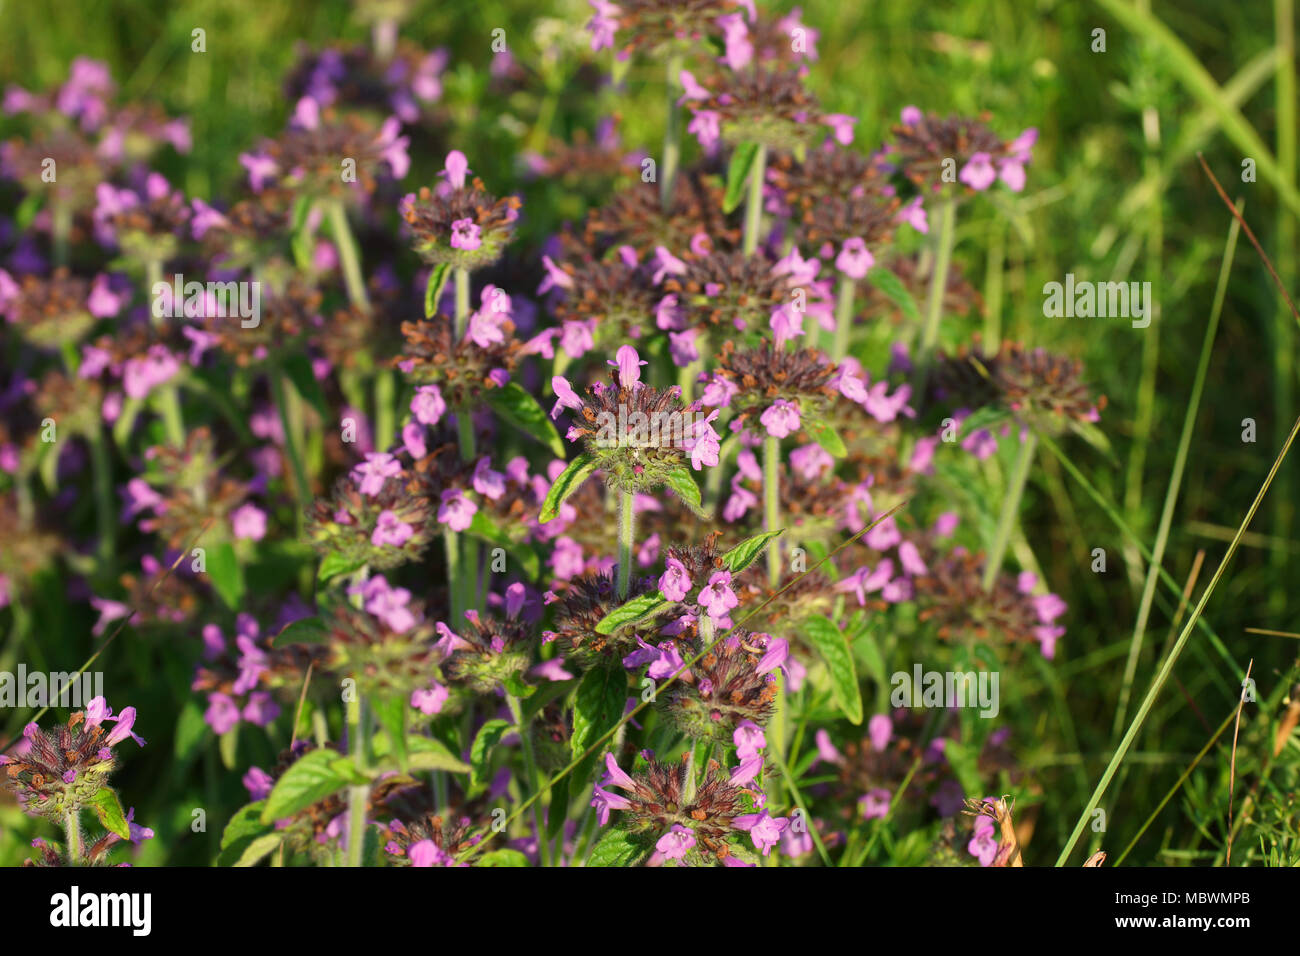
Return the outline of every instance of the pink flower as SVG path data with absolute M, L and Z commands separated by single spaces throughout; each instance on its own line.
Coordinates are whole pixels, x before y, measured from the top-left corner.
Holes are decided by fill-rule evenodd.
M 619 368 L 619 379 L 623 388 L 634 389 L 640 382 L 640 366 L 648 364 L 646 360 L 641 360 L 635 348 L 630 345 L 623 345 L 616 351 L 616 359 L 608 363 Z
M 468 529 L 478 509 L 476 505 L 472 500 L 465 496 L 462 490 L 457 488 L 443 490 L 440 499 L 440 505 L 437 515 L 438 520 L 448 525 L 452 530 L 460 532 Z
M 902 207 L 897 214 L 898 220 L 909 225 L 918 232 L 928 234 L 928 218 L 922 202 L 922 197 L 918 195 Z
M 552 389 L 558 398 L 551 412 L 551 418 L 555 419 L 562 408 L 579 409 L 583 407 L 583 403 L 566 378 L 557 375 L 552 378 Z
M 863 819 L 883 818 L 888 814 L 890 805 L 891 795 L 887 789 L 881 788 L 874 788 L 858 800 Z
M 891 718 L 886 714 L 877 714 L 872 717 L 868 724 L 868 733 L 873 749 L 878 752 L 884 750 L 892 737 L 893 730 Z
M 469 171 L 468 163 L 464 154 L 458 150 L 453 150 L 446 156 L 444 174 L 452 188 L 458 190 L 464 188 L 466 175 Z
M 769 855 L 770 850 L 778 841 L 789 823 L 787 818 L 773 818 L 764 809 L 761 813 L 741 815 L 734 818 L 733 825 L 736 829 L 748 831 L 754 846 L 765 856 Z
M 464 218 L 453 221 L 450 242 L 452 248 L 468 251 L 477 250 L 481 245 L 480 227 L 471 219 Z
M 698 604 L 705 609 L 709 617 L 715 621 L 720 621 L 726 618 L 729 610 L 737 606 L 739 601 L 731 586 L 731 573 L 727 571 L 715 571 L 711 576 L 708 585 L 701 590 L 698 596 Z
M 433 425 L 438 423 L 442 416 L 448 409 L 437 385 L 430 384 L 418 387 L 410 405 L 410 409 L 416 420 L 422 425 Z
M 854 131 L 857 121 L 855 117 L 844 114 L 825 114 L 822 119 L 823 123 L 829 126 L 836 141 L 842 145 L 849 145 L 853 142 Z
M 682 859 L 691 848 L 695 846 L 696 840 L 692 830 L 679 824 L 673 824 L 670 830 L 660 838 L 656 844 L 656 849 L 667 859 L 677 860 Z
M 684 564 L 676 558 L 668 557 L 666 564 L 666 571 L 659 579 L 659 589 L 669 601 L 679 602 L 684 600 L 692 585 L 688 572 Z
M 757 754 L 767 743 L 762 729 L 751 721 L 745 720 L 739 724 L 733 732 L 733 741 L 737 750 L 737 756 L 742 759 Z
M 389 453 L 371 453 L 366 454 L 366 460 L 352 469 L 351 477 L 358 482 L 360 493 L 372 497 L 381 492 L 387 479 L 401 473 L 402 468 L 399 462 Z
M 779 399 L 761 414 L 760 421 L 771 437 L 778 438 L 783 438 L 799 430 L 801 422 L 798 405 L 783 399 Z
M 376 527 L 371 537 L 371 544 L 377 547 L 387 546 L 400 547 L 406 543 L 413 535 L 414 531 L 411 526 L 401 521 L 393 511 L 386 509 L 379 514 Z
M 254 541 L 260 541 L 266 535 L 267 523 L 266 513 L 251 503 L 246 503 L 230 513 L 233 534 L 236 539 L 250 539 Z
M 412 692 L 409 701 L 410 706 L 427 715 L 438 714 L 449 697 L 449 689 L 434 680 L 429 688 L 418 689 Z
M 851 237 L 844 242 L 835 262 L 837 268 L 854 280 L 859 280 L 865 277 L 870 268 L 874 265 L 874 257 L 867 248 L 864 240 L 858 237 Z
M 996 171 L 992 163 L 989 153 L 981 151 L 973 154 L 968 162 L 959 173 L 959 180 L 977 191 L 982 191 L 990 187 L 997 177 Z
M 981 866 L 988 867 L 994 862 L 998 851 L 998 842 L 994 835 L 995 828 L 994 821 L 990 818 L 982 815 L 975 818 L 973 838 L 968 843 L 968 852 L 979 859 Z

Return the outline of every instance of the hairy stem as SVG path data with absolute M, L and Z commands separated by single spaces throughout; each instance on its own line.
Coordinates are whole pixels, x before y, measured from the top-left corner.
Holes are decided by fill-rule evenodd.
M 78 810 L 73 809 L 66 812 L 64 822 L 68 866 L 82 866 L 82 844 Z
M 780 522 L 779 452 L 780 448 L 779 439 L 769 436 L 764 439 L 763 454 L 764 517 L 764 529 L 769 532 L 777 530 Z M 781 576 L 781 562 L 779 542 L 773 541 L 767 547 L 767 554 L 769 585 L 776 588 Z
M 847 275 L 841 277 L 838 291 L 835 316 L 836 326 L 832 350 L 832 358 L 837 362 L 841 361 L 848 353 L 851 334 L 854 317 L 853 306 L 855 295 L 855 281 Z
M 348 829 L 347 866 L 358 867 L 363 865 L 363 857 L 367 806 L 369 793 L 369 784 L 348 786 Z M 347 703 L 347 718 L 351 748 L 357 770 L 364 773 L 366 769 L 366 751 L 364 717 L 364 704 L 359 693 L 354 689 L 352 697 Z
M 634 518 L 634 494 L 630 491 L 620 491 L 619 511 L 618 554 L 617 577 L 617 594 L 620 602 L 626 599 L 629 592 L 633 558 Z
M 942 309 L 955 238 L 956 202 L 950 199 L 944 202 L 939 211 L 939 225 L 936 237 L 936 253 L 932 271 L 924 324 L 916 362 L 918 370 L 926 365 L 937 342 Z

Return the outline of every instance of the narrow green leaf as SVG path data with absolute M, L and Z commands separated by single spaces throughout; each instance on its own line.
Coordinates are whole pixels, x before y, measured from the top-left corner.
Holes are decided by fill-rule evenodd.
M 443 263 L 435 266 L 430 273 L 426 288 L 424 307 L 425 311 L 425 318 L 432 319 L 436 313 L 439 300 L 453 268 L 449 264 Z
M 721 559 L 724 567 L 734 574 L 743 571 L 753 564 L 762 554 L 771 541 L 783 533 L 784 528 L 772 531 L 763 532 L 747 539 L 722 555 Z
M 874 266 L 868 272 L 866 277 L 869 282 L 900 309 L 906 317 L 919 324 L 921 320 L 921 314 L 915 301 L 897 274 L 885 266 Z
M 326 748 L 311 751 L 292 764 L 275 784 L 262 810 L 262 821 L 268 823 L 293 814 L 337 792 L 347 786 L 348 780 L 329 765 L 341 756 L 334 750 Z
M 116 793 L 112 788 L 103 787 L 95 795 L 91 804 L 101 825 L 124 840 L 130 840 L 129 825 Z
M 584 453 L 579 455 L 570 462 L 549 489 L 541 509 L 539 519 L 541 523 L 547 523 L 556 517 L 563 502 L 580 487 L 583 482 L 597 469 L 592 458 Z
M 817 649 L 828 669 L 833 697 L 850 721 L 856 725 L 861 723 L 863 718 L 863 708 L 853 656 L 843 634 L 834 622 L 826 618 L 812 617 L 801 622 L 801 628 Z
M 730 213 L 739 207 L 746 194 L 746 185 L 754 166 L 759 148 L 758 143 L 746 142 L 737 145 L 732 154 L 728 168 L 723 206 L 724 213 Z
M 559 458 L 566 454 L 566 446 L 546 412 L 533 396 L 514 380 L 502 387 L 489 389 L 485 393 L 488 404 L 506 421 L 530 435 L 546 446 Z

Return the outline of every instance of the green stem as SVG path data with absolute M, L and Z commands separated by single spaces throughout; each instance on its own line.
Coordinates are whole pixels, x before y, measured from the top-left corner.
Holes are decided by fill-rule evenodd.
M 939 210 L 939 225 L 936 237 L 937 249 L 931 279 L 925 318 L 920 345 L 915 363 L 919 370 L 928 364 L 931 354 L 937 342 L 944 297 L 955 238 L 956 200 L 945 200 Z
M 365 835 L 365 822 L 369 793 L 369 784 L 350 786 L 348 790 L 348 830 L 347 865 L 351 867 L 362 867 Z M 359 692 L 354 687 L 352 699 L 347 702 L 347 718 L 351 747 L 356 768 L 363 774 L 366 770 L 366 751 L 364 725 L 364 706 Z
M 458 344 L 467 331 L 468 318 L 470 313 L 470 275 L 468 270 L 459 268 L 454 271 L 455 303 L 455 340 Z
M 69 866 L 79 866 L 83 865 L 82 854 L 82 842 L 79 821 L 79 811 L 74 809 L 66 811 L 64 823 L 66 838 L 66 847 Z
M 675 182 L 680 162 L 681 108 L 677 105 L 678 77 L 681 70 L 682 59 L 680 53 L 674 53 L 668 57 L 666 68 L 666 97 L 667 113 L 660 180 L 660 193 L 662 209 L 666 212 L 671 209 Z
M 722 440 L 720 447 L 718 465 L 710 469 L 706 478 L 705 507 L 710 512 L 714 511 L 719 501 L 726 464 L 729 457 L 734 450 L 739 441 L 739 433 L 732 433 Z
M 332 233 L 338 250 L 348 296 L 351 304 L 367 312 L 371 309 L 363 275 L 357 246 L 348 222 L 347 213 L 341 200 L 333 200 L 327 204 Z
M 766 146 L 759 144 L 755 157 L 750 177 L 746 208 L 742 251 L 747 256 L 752 255 L 757 249 L 763 209 L 763 187 L 765 178 L 766 156 Z
M 286 375 L 281 367 L 276 366 L 268 370 L 273 399 L 278 409 L 285 440 L 285 448 L 294 476 L 294 496 L 300 513 L 310 501 L 310 488 L 299 445 L 299 436 L 294 426 L 293 418 L 290 413 L 288 391 L 285 386 Z M 298 523 L 302 521 L 301 513 L 298 518 Z
M 380 369 L 376 375 L 374 383 L 375 427 L 375 448 L 380 449 L 388 449 L 395 439 L 396 432 L 395 417 L 395 403 L 396 385 L 394 373 L 391 369 Z
M 1031 467 L 1038 437 L 1031 430 L 1020 445 L 1008 484 L 993 543 L 985 565 L 982 585 L 986 592 L 991 591 L 1001 567 L 1013 529 L 1017 523 L 1021 499 Z
M 630 491 L 620 491 L 619 515 L 617 582 L 617 595 L 620 602 L 626 599 L 629 592 L 633 558 L 634 518 L 634 494 Z
M 102 563 L 106 564 L 111 561 L 115 552 L 115 511 L 112 493 L 112 468 L 107 446 L 103 432 L 97 428 L 89 437 L 89 445 L 91 454 L 98 534 L 98 552 Z
M 448 593 L 452 611 L 453 629 L 458 627 L 463 618 L 465 608 L 462 597 L 463 589 L 460 579 L 460 572 L 459 535 L 444 524 L 443 533 L 448 570 L 447 579 Z
M 764 517 L 764 529 L 769 532 L 777 530 L 780 524 L 779 439 L 769 436 L 764 439 L 763 454 Z M 781 575 L 781 560 L 779 542 L 773 541 L 767 548 L 769 586 L 774 588 L 778 585 Z
M 854 317 L 853 305 L 856 285 L 854 280 L 847 275 L 841 277 L 838 292 L 835 316 L 836 326 L 832 350 L 832 358 L 838 363 L 848 354 L 849 345 Z
M 539 778 L 533 752 L 532 742 L 523 718 L 520 700 L 512 695 L 507 695 L 507 701 L 519 734 L 526 772 L 531 794 L 538 794 L 540 787 Z M 550 847 L 545 835 L 541 811 L 541 799 L 533 801 L 532 810 L 539 850 L 539 858 L 543 867 L 552 866 Z M 551 812 L 557 812 L 553 806 Z

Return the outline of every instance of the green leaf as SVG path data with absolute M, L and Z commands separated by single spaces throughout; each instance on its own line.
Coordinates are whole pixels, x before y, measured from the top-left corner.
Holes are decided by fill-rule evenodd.
M 236 767 L 238 742 L 240 730 L 239 725 L 238 724 L 218 737 L 219 751 L 223 766 L 229 771 L 233 771 Z
M 976 410 L 963 421 L 958 438 L 963 439 L 982 429 L 994 432 L 996 427 L 1009 419 L 1011 414 L 1005 409 L 997 406 L 990 405 Z
M 678 465 L 667 473 L 667 484 L 695 515 L 702 517 L 710 517 L 702 505 L 700 490 L 690 470 L 684 465 Z
M 834 429 L 826 423 L 810 419 L 804 419 L 802 423 L 803 427 L 818 445 L 834 457 L 841 458 L 845 456 L 847 451 L 842 439 Z
M 885 266 L 874 266 L 867 273 L 867 280 L 893 303 L 910 319 L 919 325 L 922 319 L 917 304 L 898 275 Z
M 266 832 L 271 824 L 263 823 L 260 816 L 266 800 L 260 800 L 242 807 L 233 815 L 223 831 L 220 847 L 223 851 L 241 841 L 248 841 Z
M 214 587 L 224 603 L 233 610 L 240 609 L 245 587 L 242 567 L 237 559 L 232 542 L 227 541 L 212 546 L 207 549 L 205 565 Z
M 540 512 L 539 520 L 542 524 L 552 520 L 558 515 L 560 507 L 567 498 L 577 490 L 596 469 L 596 465 L 591 457 L 583 453 L 574 458 L 556 479 L 548 491 Z
M 506 421 L 530 435 L 545 445 L 558 457 L 565 457 L 566 446 L 546 412 L 533 396 L 514 380 L 502 387 L 489 389 L 485 393 L 488 404 Z
M 409 767 L 413 770 L 439 770 L 457 773 L 470 773 L 471 767 L 458 758 L 441 742 L 431 737 L 411 736 L 406 740 L 411 751 Z
M 814 617 L 803 620 L 800 627 L 817 649 L 827 666 L 830 675 L 832 694 L 836 702 L 853 724 L 861 724 L 863 717 L 863 708 L 853 656 L 843 634 L 834 622 L 824 617 Z
M 549 806 L 546 813 L 545 832 L 547 839 L 553 840 L 560 834 L 567 819 L 571 797 L 571 791 L 575 778 L 572 773 L 555 782 L 550 787 Z
M 254 839 L 248 843 L 233 866 L 237 868 L 244 868 L 254 866 L 278 847 L 285 838 L 285 834 L 281 832 L 274 832 Z
M 982 795 L 983 789 L 982 779 L 977 766 L 977 750 L 972 746 L 952 738 L 946 738 L 944 746 L 943 755 L 953 770 L 966 795 L 977 798 Z
M 512 849 L 504 848 L 484 854 L 477 862 L 477 867 L 528 867 L 528 859 L 522 852 Z
M 737 145 L 729 162 L 723 206 L 724 213 L 729 213 L 738 208 L 745 197 L 747 182 L 754 167 L 759 148 L 758 143 L 746 142 Z
M 526 575 L 534 581 L 540 574 L 541 562 L 536 551 L 526 543 L 513 540 L 508 534 L 495 523 L 485 510 L 479 509 L 473 516 L 468 533 L 492 545 L 502 548 L 520 562 Z
M 112 788 L 104 787 L 97 792 L 92 800 L 91 804 L 101 825 L 110 832 L 117 835 L 123 840 L 130 840 L 130 834 L 129 825 L 116 793 Z
M 277 635 L 273 638 L 271 643 L 273 648 L 282 648 L 291 644 L 324 644 L 328 638 L 329 632 L 322 618 L 315 616 L 294 621 L 289 624 Z
M 611 611 L 598 622 L 595 629 L 597 633 L 607 635 L 625 625 L 660 613 L 668 608 L 671 603 L 658 590 L 633 598 Z
M 341 790 L 348 785 L 348 780 L 329 764 L 339 759 L 340 755 L 332 749 L 324 748 L 309 752 L 292 764 L 275 784 L 263 808 L 261 818 L 263 822 L 270 823 L 278 819 L 292 815 Z
M 409 706 L 407 696 L 395 694 L 374 701 L 375 714 L 390 740 L 391 752 L 397 759 L 400 768 L 406 771 L 408 764 L 407 728 L 407 713 Z
M 780 529 L 773 531 L 767 531 L 751 537 L 742 542 L 722 555 L 721 559 L 724 567 L 734 574 L 743 571 L 753 564 L 762 554 L 769 542 L 783 533 L 785 529 Z
M 178 720 L 174 744 L 175 764 L 185 764 L 195 755 L 207 734 L 208 726 L 203 715 L 203 710 L 193 698 L 185 703 Z
M 575 758 L 581 755 L 602 735 L 610 730 L 621 719 L 626 705 L 628 685 L 626 673 L 620 668 L 595 668 L 587 672 L 579 685 L 575 696 L 571 742 L 571 752 Z
M 881 686 L 888 685 L 888 677 L 885 662 L 875 638 L 875 632 L 879 623 L 884 618 L 880 615 L 873 615 L 864 622 L 858 613 L 853 619 L 858 626 L 850 628 L 848 639 L 853 651 L 864 660 L 871 677 Z
M 488 778 L 490 751 L 511 728 L 511 723 L 502 719 L 492 719 L 483 724 L 476 735 L 471 748 L 471 787 L 477 787 L 486 783 Z
M 590 867 L 629 867 L 636 866 L 649 856 L 651 847 L 646 837 L 616 828 L 610 828 L 601 837 L 593 849 L 586 865 Z
M 350 559 L 336 552 L 330 552 L 322 561 L 317 576 L 318 581 L 324 582 L 340 575 L 350 574 L 360 569 L 365 563 L 364 559 Z
M 434 266 L 430 273 L 426 288 L 424 307 L 426 320 L 434 317 L 437 311 L 438 303 L 452 270 L 451 264 L 443 263 Z
M 305 352 L 292 352 L 281 360 L 281 366 L 300 396 L 306 401 L 324 418 L 329 414 L 324 393 L 313 371 L 311 360 Z

